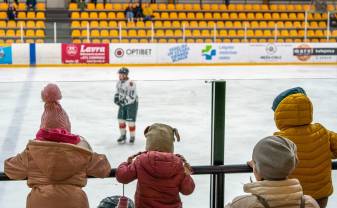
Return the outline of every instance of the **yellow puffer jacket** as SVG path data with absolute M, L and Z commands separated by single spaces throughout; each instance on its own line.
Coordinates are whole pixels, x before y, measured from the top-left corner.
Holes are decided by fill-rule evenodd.
M 331 159 L 336 158 L 337 156 L 337 134 L 326 129 L 320 123 L 311 124 L 313 116 L 313 110 L 312 103 L 306 95 L 299 93 L 288 96 L 281 101 L 275 110 L 274 119 L 277 127 L 280 131 L 273 134 L 282 136 L 291 140 L 297 145 L 299 163 L 297 167 L 290 177 L 293 178 L 298 178 L 302 186 L 305 195 L 309 195 L 316 199 L 319 199 L 331 195 L 333 191 L 331 175 Z

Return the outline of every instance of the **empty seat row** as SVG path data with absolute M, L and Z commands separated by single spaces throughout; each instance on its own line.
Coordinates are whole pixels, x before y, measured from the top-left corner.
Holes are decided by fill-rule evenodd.
M 45 28 L 45 24 L 44 21 L 32 21 L 34 20 L 26 21 L 15 21 L 11 20 L 9 21 L 0 21 L 0 28 L 21 28 L 21 25 L 24 28 Z
M 45 37 L 45 33 L 44 30 L 11 30 L 13 29 L 4 30 L 0 29 L 0 37 L 21 37 L 21 35 L 26 37 L 30 37 L 32 38 L 37 37 L 42 38 L 40 37 Z
M 0 44 L 4 44 L 4 43 L 8 44 L 17 43 L 44 43 L 44 40 L 42 39 L 30 39 L 32 38 L 27 39 L 23 39 L 23 41 L 20 39 L 11 39 L 13 38 L 7 39 L 1 39 L 0 37 Z

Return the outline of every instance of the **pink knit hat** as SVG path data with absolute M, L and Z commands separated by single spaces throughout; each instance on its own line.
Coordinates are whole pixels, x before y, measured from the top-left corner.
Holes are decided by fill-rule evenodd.
M 58 100 L 62 98 L 61 92 L 59 88 L 56 84 L 49 84 L 42 90 L 41 95 L 42 99 L 45 103 L 44 107 L 45 109 L 42 116 L 40 128 L 62 128 L 68 131 L 69 132 L 71 132 L 71 125 L 67 114 L 63 109 Z

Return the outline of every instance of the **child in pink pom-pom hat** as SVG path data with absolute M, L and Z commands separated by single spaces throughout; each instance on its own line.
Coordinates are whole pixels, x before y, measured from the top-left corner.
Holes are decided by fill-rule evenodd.
M 27 208 L 80 208 L 89 208 L 88 198 L 82 188 L 87 184 L 87 176 L 92 176 L 102 178 L 109 176 L 111 170 L 110 165 L 105 155 L 99 154 L 93 152 L 88 142 L 82 137 L 71 133 L 71 125 L 67 114 L 63 109 L 59 102 L 62 97 L 59 87 L 55 84 L 48 84 L 41 92 L 42 99 L 45 103 L 40 128 L 36 135 L 35 139 L 29 141 L 25 150 L 16 156 L 10 158 L 5 161 L 4 170 L 6 175 L 12 179 L 27 179 L 28 186 L 32 189 L 27 198 Z

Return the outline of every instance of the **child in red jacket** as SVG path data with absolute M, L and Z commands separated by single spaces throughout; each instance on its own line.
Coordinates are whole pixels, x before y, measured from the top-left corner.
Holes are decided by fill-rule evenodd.
M 137 189 L 135 195 L 135 202 L 136 208 L 182 208 L 182 203 L 179 194 L 179 192 L 185 195 L 189 195 L 193 192 L 195 187 L 194 182 L 191 176 L 191 168 L 184 158 L 180 155 L 174 154 L 173 155 L 175 136 L 179 142 L 180 138 L 177 129 L 176 129 L 164 124 L 160 124 L 156 123 L 146 128 L 144 132 L 146 139 L 146 151 L 137 154 L 128 158 L 128 162 L 124 162 L 117 168 L 116 177 L 119 182 L 126 184 L 136 179 L 138 179 Z

